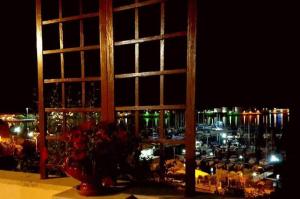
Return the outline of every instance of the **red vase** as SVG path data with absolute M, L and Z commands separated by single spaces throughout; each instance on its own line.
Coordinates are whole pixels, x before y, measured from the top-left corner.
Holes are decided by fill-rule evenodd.
M 100 188 L 94 183 L 82 182 L 81 183 L 79 187 L 79 191 L 80 195 L 87 196 L 94 196 L 98 194 L 99 194 L 100 190 L 99 192 Z

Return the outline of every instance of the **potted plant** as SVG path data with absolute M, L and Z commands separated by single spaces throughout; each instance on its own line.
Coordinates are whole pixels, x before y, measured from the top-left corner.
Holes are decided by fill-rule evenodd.
M 97 124 L 93 120 L 83 122 L 80 126 L 74 128 L 63 136 L 67 144 L 66 156 L 62 168 L 66 174 L 73 177 L 81 182 L 78 189 L 80 194 L 87 196 L 96 195 L 111 188 L 116 182 L 118 176 L 129 171 L 134 163 L 134 157 L 138 147 L 138 143 L 134 136 L 130 135 L 122 125 L 117 125 L 113 123 L 101 123 Z

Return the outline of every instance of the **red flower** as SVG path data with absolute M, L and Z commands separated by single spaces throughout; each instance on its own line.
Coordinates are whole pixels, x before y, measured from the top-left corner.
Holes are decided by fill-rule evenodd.
M 70 132 L 66 132 L 62 133 L 60 137 L 59 137 L 61 141 L 64 141 L 69 142 L 71 140 L 71 136 Z
M 73 147 L 76 149 L 83 149 L 87 147 L 88 138 L 87 135 L 86 135 L 81 131 L 77 129 L 71 131 L 71 142 L 73 143 Z
M 79 161 L 83 160 L 87 158 L 87 152 L 85 151 L 73 151 L 71 155 L 72 159 L 72 160 Z
M 118 130 L 116 137 L 120 140 L 120 142 L 124 143 L 127 142 L 128 138 L 128 134 L 127 131 L 123 130 Z
M 108 134 L 107 132 L 102 129 L 101 128 L 98 132 L 97 130 L 96 136 L 102 141 L 106 141 L 110 142 L 111 140 L 111 139 Z
M 92 183 L 98 182 L 103 186 L 110 187 L 113 183 L 113 179 L 115 179 L 116 171 L 121 170 L 118 165 L 123 165 L 124 158 L 126 154 L 132 152 L 128 150 L 127 144 L 131 143 L 129 139 L 131 138 L 128 133 L 124 128 L 120 128 L 114 123 L 101 122 L 96 126 L 95 121 L 86 121 L 77 128 L 72 130 L 67 135 L 62 135 L 68 143 L 67 146 L 66 162 L 64 163 L 63 167 L 67 174 L 81 181 L 88 181 Z M 120 150 L 123 153 L 119 153 Z
M 86 121 L 80 124 L 79 129 L 82 131 L 86 131 L 90 130 L 96 126 L 96 122 L 93 120 L 90 120 Z
M 104 177 L 101 181 L 102 186 L 107 187 L 111 187 L 113 185 L 113 181 L 111 177 Z

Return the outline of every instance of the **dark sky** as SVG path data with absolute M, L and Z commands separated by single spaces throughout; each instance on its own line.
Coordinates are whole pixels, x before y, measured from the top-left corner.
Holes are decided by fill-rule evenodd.
M 264 106 L 289 106 L 296 102 L 297 95 L 294 91 L 298 90 L 296 86 L 297 74 L 294 68 L 298 65 L 292 61 L 294 40 L 292 27 L 295 26 L 295 16 L 292 11 L 293 6 L 285 1 L 273 1 L 269 0 L 263 1 L 210 1 L 199 1 L 198 35 L 197 50 L 197 71 L 198 75 L 197 90 L 197 102 L 200 107 L 215 106 L 231 106 L 238 105 L 249 106 L 253 105 Z M 0 112 L 25 112 L 25 107 L 32 107 L 33 91 L 36 85 L 35 15 L 34 0 L 18 1 L 19 2 L 6 1 L 2 2 L 0 15 L 2 20 L 1 35 L 2 44 L 0 81 L 1 89 Z

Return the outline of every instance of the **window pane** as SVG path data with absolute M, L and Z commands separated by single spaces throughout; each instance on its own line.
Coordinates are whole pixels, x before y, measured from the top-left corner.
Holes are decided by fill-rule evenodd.
M 84 0 L 82 1 L 83 13 L 89 13 L 98 12 L 99 8 L 99 0 Z
M 186 31 L 187 29 L 187 2 L 189 1 L 183 0 L 172 0 L 166 2 L 165 11 L 165 31 L 166 33 L 170 33 L 180 31 Z
M 89 50 L 84 52 L 85 62 L 85 76 L 88 77 L 100 77 L 100 54 L 99 50 Z
M 43 56 L 44 75 L 44 79 L 52 79 L 61 78 L 61 69 L 60 58 L 60 54 L 48 54 Z
M 127 78 L 125 79 L 116 79 L 115 82 L 115 100 L 116 106 L 133 106 L 135 102 L 135 79 L 133 78 Z
M 177 37 L 179 38 L 167 39 L 165 41 L 165 68 L 166 70 L 171 69 L 175 69 L 186 68 L 187 52 L 187 44 L 186 37 Z
M 85 106 L 88 107 L 100 107 L 101 105 L 101 89 L 100 91 L 101 86 L 101 82 L 100 81 L 96 81 L 94 82 L 86 82 L 86 87 L 85 94 L 86 92 L 85 102 Z
M 152 77 L 144 77 L 139 79 L 140 81 L 139 96 L 140 94 L 140 105 L 159 105 L 160 101 L 160 80 L 159 76 L 154 76 Z
M 148 36 L 159 35 L 160 33 L 160 4 L 153 4 L 155 5 L 146 6 L 139 9 L 139 28 L 140 34 L 139 32 L 139 37 L 144 37 Z
M 64 48 L 75 47 L 79 47 L 80 45 L 80 30 L 79 21 L 73 21 L 71 22 L 67 22 L 63 23 L 63 38 Z
M 177 74 L 175 75 L 166 75 L 164 78 L 164 103 L 168 105 L 173 104 L 185 104 L 186 98 L 186 74 Z
M 42 5 L 42 19 L 45 20 L 53 19 L 58 18 L 59 14 L 58 7 L 58 1 L 56 0 L 43 0 Z
M 126 5 L 131 4 L 135 2 L 135 0 L 113 0 L 113 7 L 123 6 Z
M 160 69 L 160 41 L 153 41 L 149 42 L 145 42 L 140 44 L 140 59 L 139 57 L 140 72 L 151 71 L 159 71 Z
M 64 67 L 65 77 L 81 77 L 81 65 L 80 56 L 80 52 L 73 52 L 69 53 L 64 53 Z
M 79 5 L 79 0 L 62 0 L 62 16 L 64 17 L 77 15 L 81 14 L 78 12 L 80 11 L 79 7 L 80 3 Z
M 65 100 L 66 107 L 70 108 L 73 107 L 81 107 L 82 105 L 81 97 L 82 95 L 81 83 L 66 83 L 65 86 L 65 94 L 66 102 Z
M 62 105 L 61 93 L 62 91 L 61 84 L 57 84 L 59 83 L 55 84 L 44 84 L 44 93 L 45 107 L 51 108 L 55 108 L 63 106 Z
M 55 49 L 59 49 L 60 45 L 59 44 L 59 28 L 58 24 L 51 24 L 43 26 L 42 32 L 43 36 L 43 49 L 46 50 Z
M 115 41 L 125 40 L 130 39 L 134 39 L 134 10 L 132 9 L 128 10 L 127 10 L 114 13 L 113 19 L 114 31 L 114 37 Z
M 114 60 L 115 72 L 116 74 L 133 73 L 135 72 L 135 46 L 133 45 L 125 45 L 121 46 L 116 46 L 114 49 Z
M 99 19 L 97 16 L 96 18 L 92 18 L 86 19 L 83 21 L 84 33 L 84 44 L 85 46 L 92 45 L 99 45 Z

